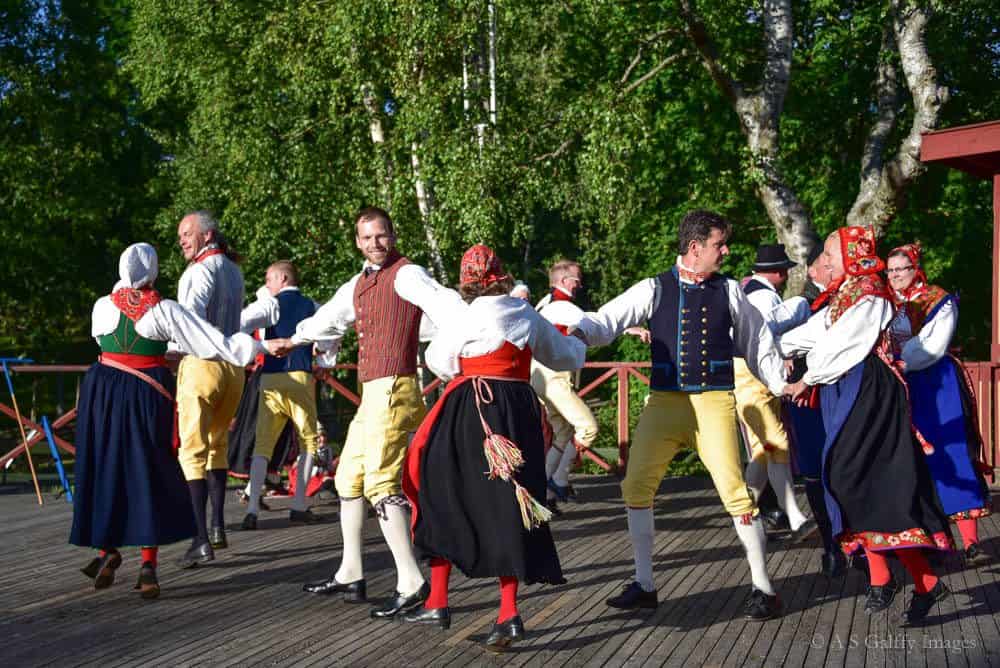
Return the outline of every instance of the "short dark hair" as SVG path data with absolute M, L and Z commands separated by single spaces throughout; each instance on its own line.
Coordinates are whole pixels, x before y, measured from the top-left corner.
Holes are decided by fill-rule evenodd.
M 394 229 L 392 221 L 387 211 L 378 207 L 367 207 L 358 212 L 354 222 L 356 226 L 363 222 L 381 221 L 385 223 L 387 230 L 390 234 L 394 234 Z
M 272 271 L 280 272 L 286 276 L 288 280 L 288 284 L 294 286 L 298 286 L 298 271 L 294 264 L 288 260 L 280 260 L 271 264 L 267 270 Z
M 732 224 L 719 214 L 706 210 L 699 209 L 688 212 L 682 219 L 678 229 L 678 243 L 681 256 L 685 255 L 691 242 L 697 242 L 703 245 L 709 237 L 713 229 L 720 230 L 727 240 L 732 232 Z

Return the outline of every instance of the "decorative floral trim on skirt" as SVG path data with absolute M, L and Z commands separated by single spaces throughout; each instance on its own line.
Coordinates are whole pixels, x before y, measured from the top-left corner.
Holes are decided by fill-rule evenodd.
M 949 534 L 941 532 L 930 535 L 923 529 L 917 528 L 894 533 L 871 531 L 852 532 L 848 531 L 843 533 L 838 537 L 841 547 L 845 554 L 850 554 L 860 549 L 867 549 L 872 551 L 891 550 L 901 548 L 922 547 L 941 550 L 954 550 L 954 544 Z
M 983 518 L 992 514 L 992 511 L 990 507 L 986 506 L 987 507 L 977 508 L 962 511 L 949 515 L 949 519 L 954 521 Z

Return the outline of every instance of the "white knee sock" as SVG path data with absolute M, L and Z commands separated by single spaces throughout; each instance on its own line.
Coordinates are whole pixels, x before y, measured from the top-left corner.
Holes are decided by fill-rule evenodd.
M 790 465 L 786 463 L 769 462 L 767 468 L 767 476 L 776 495 L 778 503 L 787 516 L 792 530 L 798 529 L 807 519 L 798 506 L 795 498 L 793 480 Z
M 341 563 L 335 575 L 335 579 L 342 584 L 350 583 L 363 578 L 362 552 L 363 532 L 363 526 L 366 512 L 365 501 L 363 497 L 348 499 L 340 499 L 340 520 L 342 535 L 343 547 Z
M 556 471 L 563 455 L 564 451 L 553 445 L 546 454 L 545 469 L 547 478 L 551 478 Z
M 633 548 L 635 567 L 635 581 L 647 592 L 654 590 L 652 570 L 652 551 L 654 532 L 654 520 L 652 508 L 628 508 L 627 513 L 629 533 Z
M 744 478 L 746 483 L 752 494 L 755 501 L 760 497 L 768 481 L 768 466 L 763 457 L 758 457 L 753 459 L 748 463 L 744 473 Z
M 564 487 L 569 484 L 569 472 L 571 467 L 577 456 L 577 451 L 572 441 L 566 444 L 557 468 L 552 476 L 553 480 L 556 484 Z
M 248 512 L 255 515 L 259 515 L 259 506 L 267 473 L 268 458 L 264 456 L 253 456 L 251 464 L 248 498 Z
M 545 468 L 547 480 L 552 478 L 562 458 L 563 452 L 553 445 L 546 454 Z M 551 489 L 547 487 L 546 492 L 546 500 L 556 499 L 555 494 Z
M 307 452 L 303 452 L 298 456 L 297 465 L 296 488 L 292 505 L 292 509 L 299 511 L 305 511 L 308 507 L 306 503 L 306 492 L 312 469 L 313 456 Z
M 385 517 L 380 519 L 380 528 L 393 556 L 397 572 L 397 584 L 396 589 L 400 594 L 407 596 L 413 594 L 423 585 L 425 581 L 417 563 L 412 546 L 410 528 L 410 514 L 408 508 L 398 505 L 386 504 L 384 507 Z
M 751 578 L 754 587 L 769 595 L 773 595 L 774 591 L 767 573 L 766 562 L 766 537 L 760 517 L 755 517 L 751 524 L 742 524 L 742 517 L 733 517 L 734 524 L 738 535 L 746 551 L 751 571 Z

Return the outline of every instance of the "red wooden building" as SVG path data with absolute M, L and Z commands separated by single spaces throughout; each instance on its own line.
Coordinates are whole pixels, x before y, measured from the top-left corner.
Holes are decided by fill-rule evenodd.
M 990 362 L 965 362 L 973 378 L 978 400 L 980 424 L 986 446 L 986 460 L 996 470 L 1000 469 L 1000 371 L 1000 120 L 984 123 L 956 127 L 924 134 L 922 138 L 921 162 L 945 165 L 962 171 L 976 178 L 993 180 L 993 247 L 992 306 Z

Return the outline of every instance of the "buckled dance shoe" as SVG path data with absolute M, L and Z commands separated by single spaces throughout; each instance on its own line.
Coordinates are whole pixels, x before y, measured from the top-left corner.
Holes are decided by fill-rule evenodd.
M 343 600 L 348 603 L 363 603 L 367 602 L 366 593 L 366 582 L 364 578 L 348 583 L 341 583 L 336 580 L 335 576 L 332 576 L 328 579 L 304 584 L 302 588 L 305 592 L 323 595 L 329 595 L 335 593 L 344 593 Z
M 547 481 L 548 488 L 555 494 L 556 498 L 559 502 L 566 503 L 569 499 L 570 486 L 562 486 L 558 484 L 550 477 Z
M 209 543 L 213 549 L 223 549 L 228 547 L 228 543 L 224 527 L 218 526 L 209 528 Z
M 142 564 L 136 585 L 133 589 L 140 592 L 140 597 L 149 600 L 157 598 L 160 593 L 160 589 L 157 578 L 155 568 L 151 563 L 147 561 Z
M 405 613 L 399 616 L 402 621 L 408 623 L 431 625 L 435 625 L 444 630 L 449 629 L 451 620 L 450 615 L 450 611 L 448 607 L 429 609 L 422 607 Z
M 754 588 L 746 602 L 744 610 L 744 617 L 749 620 L 756 621 L 764 621 L 781 616 L 782 608 L 781 603 L 777 595 L 768 595 L 758 589 Z
M 895 595 L 900 587 L 893 577 L 886 585 L 876 586 L 869 586 L 864 611 L 868 614 L 872 614 L 880 612 L 890 607 Z
M 188 569 L 193 568 L 201 564 L 207 563 L 215 559 L 214 551 L 210 542 L 206 542 L 190 546 L 181 559 L 177 562 L 179 567 L 183 569 Z
M 606 600 L 606 605 L 621 609 L 654 609 L 658 607 L 658 600 L 656 590 L 646 592 L 638 583 L 633 581 L 624 587 L 622 592 L 618 595 Z
M 81 572 L 94 580 L 94 585 L 95 589 L 102 589 L 110 587 L 114 583 L 115 572 L 120 566 L 122 562 L 121 554 L 115 550 L 110 550 L 105 552 L 104 556 L 95 558 L 80 570 Z
M 496 653 L 504 652 L 512 643 L 523 638 L 525 634 L 523 622 L 518 614 L 502 623 L 495 623 L 485 643 L 485 648 Z
M 910 605 L 905 614 L 907 625 L 913 625 L 925 619 L 936 602 L 943 600 L 949 596 L 951 592 L 940 578 L 936 584 L 929 592 L 922 594 L 914 594 L 911 600 Z
M 381 606 L 374 608 L 369 612 L 372 619 L 389 619 L 401 612 L 408 612 L 422 605 L 426 600 L 430 593 L 430 585 L 425 581 L 418 590 L 410 595 L 405 596 L 396 591 L 394 596 L 385 601 Z

